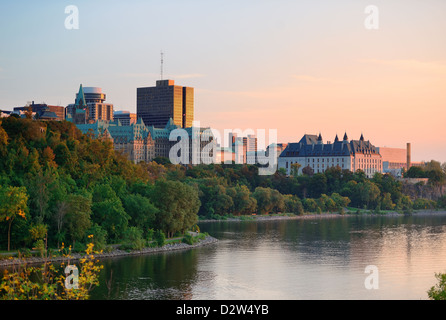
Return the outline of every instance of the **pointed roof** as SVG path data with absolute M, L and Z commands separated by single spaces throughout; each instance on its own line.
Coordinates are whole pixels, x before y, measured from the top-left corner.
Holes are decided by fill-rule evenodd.
M 75 106 L 76 108 L 81 109 L 85 108 L 87 106 L 83 89 L 82 84 L 80 84 L 79 92 L 78 93 L 76 97 Z
M 338 142 L 339 140 L 337 133 L 334 141 L 334 142 Z
M 347 133 L 345 132 L 343 139 L 345 141 L 349 140 L 348 139 Z
M 318 141 L 322 141 L 322 137 L 320 132 L 319 134 L 318 139 Z
M 364 141 L 364 138 L 362 132 L 361 134 L 360 141 Z

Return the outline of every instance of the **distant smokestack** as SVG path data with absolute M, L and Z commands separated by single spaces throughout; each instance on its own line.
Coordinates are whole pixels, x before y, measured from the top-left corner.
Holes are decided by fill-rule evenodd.
M 411 144 L 409 143 L 407 143 L 407 170 L 409 170 L 411 166 Z

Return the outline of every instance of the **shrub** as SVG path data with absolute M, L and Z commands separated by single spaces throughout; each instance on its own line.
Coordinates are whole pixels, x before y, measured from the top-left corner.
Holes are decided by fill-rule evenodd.
M 144 248 L 145 246 L 145 242 L 143 238 L 143 232 L 140 228 L 136 227 L 129 227 L 126 231 L 124 235 L 124 246 L 127 248 L 135 250 L 140 250 Z
M 189 244 L 189 245 L 193 245 L 195 243 L 195 239 L 194 238 L 191 234 L 187 233 L 183 238 L 183 242 Z
M 155 233 L 155 241 L 158 246 L 161 247 L 165 245 L 165 241 L 166 239 L 165 235 L 161 230 L 157 230 Z

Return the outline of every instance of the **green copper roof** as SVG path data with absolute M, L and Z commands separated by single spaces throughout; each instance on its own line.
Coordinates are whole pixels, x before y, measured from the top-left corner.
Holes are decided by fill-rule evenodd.
M 75 105 L 77 109 L 83 109 L 87 106 L 84 93 L 83 90 L 82 84 L 80 84 L 79 92 L 78 93 L 76 98 Z

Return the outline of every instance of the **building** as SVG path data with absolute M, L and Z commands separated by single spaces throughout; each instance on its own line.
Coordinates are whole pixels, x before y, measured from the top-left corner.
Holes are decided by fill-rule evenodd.
M 194 88 L 175 85 L 173 80 L 158 80 L 155 87 L 149 87 L 137 88 L 137 117 L 143 119 L 144 123 L 149 126 L 153 126 L 157 128 L 164 128 L 171 118 L 176 126 L 183 128 L 192 127 L 192 123 L 194 118 Z
M 238 137 L 238 134 L 234 132 L 229 132 L 228 138 L 230 148 L 234 152 L 235 156 L 235 163 L 242 164 L 250 163 L 250 161 L 254 158 L 257 151 L 257 137 L 253 134 L 249 134 L 245 137 Z M 248 158 L 250 159 L 248 162 Z
M 119 120 L 123 126 L 127 126 L 137 122 L 137 117 L 136 113 L 131 113 L 128 111 L 114 111 L 113 115 L 113 119 L 115 120 Z
M 16 107 L 13 109 L 13 113 L 23 116 L 31 109 L 33 117 L 40 120 L 50 120 L 61 121 L 65 120 L 65 107 L 61 106 L 48 105 L 43 103 L 41 104 L 35 104 L 33 100 L 31 104 L 23 107 Z
M 338 167 L 344 170 L 349 170 L 353 172 L 360 170 L 364 171 L 367 177 L 371 177 L 377 172 L 382 172 L 382 158 L 377 148 L 368 141 L 365 140 L 362 134 L 359 140 L 353 140 L 349 141 L 346 133 L 343 140 L 339 140 L 337 134 L 333 144 L 329 142 L 324 143 L 321 134 L 317 135 L 313 135 L 305 134 L 299 142 L 295 143 L 289 143 L 279 158 L 278 167 L 286 170 L 287 174 L 291 173 L 292 164 L 299 164 L 299 169 L 298 174 L 301 174 L 303 169 L 307 167 L 312 169 L 314 173 L 321 173 L 331 167 Z
M 135 163 L 152 161 L 155 156 L 155 143 L 150 132 L 141 119 L 140 118 L 137 122 L 127 126 L 123 125 L 118 121 L 111 121 L 99 120 L 93 123 L 83 124 L 77 124 L 77 127 L 85 134 L 92 134 L 95 138 L 106 139 L 111 139 L 115 150 L 126 155 L 129 160 Z
M 105 103 L 106 98 L 106 94 L 102 92 L 102 89 L 98 87 L 87 87 L 83 88 L 82 83 L 76 96 L 75 103 L 67 106 L 66 110 L 67 120 L 74 122 L 76 124 L 80 124 L 93 123 L 98 120 L 113 121 L 113 104 Z
M 232 148 L 223 148 L 221 147 L 217 149 L 216 160 L 215 158 L 215 163 L 219 164 L 228 163 L 230 164 L 234 162 L 235 164 L 235 153 Z
M 411 143 L 407 143 L 405 148 L 399 148 L 379 147 L 378 150 L 382 157 L 383 165 L 383 173 L 390 173 L 397 177 L 401 177 L 403 170 L 408 170 L 412 166 L 423 166 L 423 162 L 413 162 L 411 159 Z
M 195 127 L 181 128 L 174 123 L 171 117 L 164 128 L 157 128 L 154 126 L 148 126 L 148 129 L 152 136 L 155 142 L 155 157 L 161 157 L 170 158 L 170 152 L 172 147 L 178 143 L 178 141 L 171 141 L 171 134 L 173 130 L 180 129 L 184 129 L 187 134 L 189 140 L 188 144 L 189 152 L 188 160 L 190 164 L 197 164 L 201 163 L 201 160 L 211 158 L 210 162 L 215 163 L 218 153 L 211 150 L 208 155 L 206 152 L 214 146 L 215 140 L 210 128 L 201 128 Z M 212 143 L 212 145 L 208 144 Z
M 251 134 L 244 138 L 244 144 L 246 144 L 246 152 L 256 152 L 257 150 L 257 138 L 255 135 Z
M 4 110 L 0 110 L 0 118 L 7 117 L 9 117 L 11 115 L 12 111 Z

